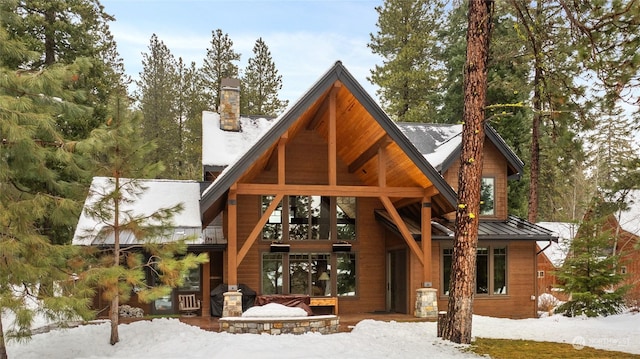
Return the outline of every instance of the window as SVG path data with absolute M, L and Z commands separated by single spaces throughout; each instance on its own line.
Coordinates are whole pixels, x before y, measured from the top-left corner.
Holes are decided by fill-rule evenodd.
M 283 255 L 280 253 L 263 253 L 262 268 L 262 294 L 283 294 Z
M 269 217 L 263 228 L 262 235 L 263 240 L 274 241 L 280 241 L 287 240 L 291 241 L 310 240 L 334 240 L 342 241 L 356 239 L 356 197 L 302 196 L 286 196 L 282 202 L 289 204 L 284 208 L 281 202 Z M 261 214 L 265 213 L 275 196 L 261 196 Z M 283 221 L 283 217 L 289 219 Z
M 263 239 L 268 240 L 274 241 L 278 241 L 282 240 L 283 233 L 282 224 L 282 202 L 277 207 L 272 213 L 263 228 Z M 261 205 L 261 213 L 264 213 L 273 200 L 274 200 L 275 196 L 262 196 Z
M 337 240 L 355 240 L 356 236 L 356 226 L 355 222 L 356 214 L 356 197 L 337 197 L 336 200 L 337 232 Z
M 495 179 L 492 177 L 482 177 L 481 190 L 480 215 L 490 216 L 495 215 Z
M 184 276 L 184 281 L 182 286 L 177 289 L 180 291 L 200 291 L 200 266 L 190 269 Z
M 337 255 L 337 296 L 356 296 L 356 265 L 355 254 L 351 253 L 341 253 Z
M 307 240 L 330 239 L 329 234 L 330 224 L 329 220 L 330 208 L 330 198 L 323 196 L 289 196 L 289 203 L 290 207 L 289 214 L 289 240 Z
M 263 294 L 304 294 L 312 296 L 352 296 L 356 295 L 356 264 L 355 253 L 262 253 L 262 281 L 261 286 Z M 335 292 L 337 287 L 337 295 Z
M 544 278 L 545 276 L 545 271 L 537 271 L 537 277 L 540 278 Z
M 506 259 L 507 251 L 505 246 L 500 246 L 490 247 L 477 247 L 476 277 L 476 294 L 483 295 L 503 295 L 507 294 L 507 257 Z M 443 277 L 442 282 L 445 296 L 449 294 L 451 270 L 453 253 L 453 248 L 444 248 L 442 252 Z

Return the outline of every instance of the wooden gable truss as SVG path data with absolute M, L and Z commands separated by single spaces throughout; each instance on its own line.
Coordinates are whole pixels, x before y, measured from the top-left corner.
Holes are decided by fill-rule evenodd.
M 305 195 L 371 197 L 378 198 L 393 219 L 407 245 L 423 266 L 423 282 L 431 282 L 431 213 L 444 214 L 455 209 L 456 195 L 438 172 L 429 164 L 386 115 L 364 91 L 339 61 L 300 101 L 279 118 L 276 124 L 237 162 L 232 165 L 202 194 L 201 210 L 205 227 L 217 214 L 224 210 L 226 214 L 227 232 L 227 279 L 230 286 L 237 285 L 237 269 L 260 235 L 270 216 L 285 195 Z M 299 132 L 313 130 L 327 142 L 327 179 L 319 184 L 290 183 L 287 179 L 285 152 L 288 144 Z M 275 197 L 239 249 L 237 231 L 237 198 L 241 195 L 271 195 Z M 396 209 L 402 205 L 421 202 L 421 225 L 422 237 L 421 246 L 416 242 Z M 346 164 L 350 173 L 357 175 L 363 185 L 349 185 L 340 183 L 337 168 L 338 160 Z M 277 165 L 277 180 L 272 183 L 257 183 L 253 181 L 261 172 Z

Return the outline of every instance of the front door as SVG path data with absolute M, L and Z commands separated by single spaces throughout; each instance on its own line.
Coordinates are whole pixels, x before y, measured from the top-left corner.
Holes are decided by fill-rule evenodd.
M 407 313 L 407 253 L 405 249 L 397 250 L 388 251 L 387 258 L 387 311 L 399 313 Z

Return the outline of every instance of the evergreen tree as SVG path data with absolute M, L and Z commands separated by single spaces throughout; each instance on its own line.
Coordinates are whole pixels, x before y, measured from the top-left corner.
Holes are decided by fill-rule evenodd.
M 516 31 L 523 41 L 532 70 L 532 95 L 529 101 L 532 112 L 531 127 L 531 142 L 529 160 L 529 198 L 528 219 L 532 222 L 537 222 L 541 198 L 541 193 L 547 196 L 557 190 L 563 193 L 567 188 L 561 189 L 555 186 L 563 182 L 544 178 L 542 171 L 553 170 L 554 163 L 543 163 L 543 157 L 555 162 L 560 156 L 559 152 L 564 151 L 573 155 L 565 163 L 580 156 L 579 152 L 567 151 L 577 149 L 572 134 L 579 132 L 586 122 L 590 104 L 585 97 L 585 90 L 583 86 L 578 86 L 574 81 L 580 73 L 581 69 L 571 44 L 567 23 L 558 3 L 523 0 L 510 0 L 512 10 L 518 20 Z
M 61 117 L 77 118 L 91 115 L 90 110 L 74 104 L 78 94 L 72 90 L 75 79 L 88 68 L 89 63 L 79 61 L 71 65 L 64 66 L 57 64 L 38 71 L 13 68 L 14 64 L 34 58 L 37 54 L 26 50 L 25 45 L 10 38 L 4 28 L 0 28 L 0 252 L 2 258 L 0 262 L 0 358 L 7 358 L 5 342 L 8 338 L 31 336 L 30 328 L 37 313 L 51 321 L 58 322 L 80 318 L 89 319 L 93 314 L 89 309 L 91 292 L 84 286 L 74 281 L 74 258 L 77 254 L 78 248 L 53 244 L 48 237 L 53 228 L 70 228 L 78 213 L 78 204 L 71 197 L 78 190 L 77 179 L 82 173 L 56 125 L 56 120 Z M 14 324 L 9 328 L 2 328 L 3 317 L 10 313 L 16 314 Z M 13 15 L 0 6 L 0 19 L 5 20 Z
M 105 126 L 93 131 L 91 137 L 76 146 L 79 151 L 92 155 L 98 175 L 109 176 L 106 185 L 93 185 L 88 196 L 94 200 L 85 209 L 86 215 L 105 225 L 106 230 L 99 235 L 114 237 L 113 247 L 97 252 L 94 257 L 87 257 L 86 269 L 80 276 L 83 281 L 99 289 L 110 304 L 109 316 L 111 324 L 110 344 L 114 345 L 119 341 L 118 324 L 120 303 L 128 301 L 135 289 L 138 300 L 145 303 L 169 294 L 172 289 L 183 284 L 184 276 L 189 270 L 208 260 L 206 254 L 195 255 L 186 253 L 186 244 L 182 241 L 163 243 L 156 240 L 172 233 L 172 217 L 183 210 L 182 204 L 167 208 L 161 208 L 150 214 L 140 215 L 122 208 L 127 204 L 134 203 L 145 190 L 144 184 L 138 178 L 152 178 L 162 171 L 162 163 L 148 161 L 148 154 L 154 151 L 155 143 L 147 140 L 139 133 L 140 119 L 129 114 L 124 100 L 118 97 L 113 105 L 113 117 L 108 119 Z M 124 233 L 134 234 L 139 245 L 121 248 L 120 236 Z M 157 274 L 157 286 L 147 286 L 146 275 L 147 271 Z
M 116 50 L 116 44 L 110 32 L 108 23 L 115 20 L 112 16 L 106 13 L 98 0 L 50 0 L 46 1 L 28 0 L 7 0 L 2 3 L 11 12 L 17 16 L 2 22 L 12 38 L 24 43 L 26 47 L 40 55 L 28 62 L 20 60 L 7 65 L 13 68 L 21 68 L 38 70 L 56 63 L 69 64 L 82 57 L 88 59 L 91 64 L 88 74 L 75 81 L 74 88 L 84 90 L 84 97 L 75 99 L 77 103 L 94 108 L 94 113 L 92 117 L 80 120 L 76 118 L 67 118 L 63 121 L 58 121 L 57 125 L 64 136 L 70 139 L 79 139 L 86 138 L 92 129 L 96 128 L 105 114 L 107 100 L 112 93 L 120 93 L 125 87 L 124 65 Z
M 624 296 L 629 287 L 620 284 L 624 278 L 618 270 L 620 255 L 613 252 L 613 231 L 606 223 L 611 219 L 615 207 L 599 198 L 594 200 L 591 211 L 587 214 L 576 237 L 572 240 L 569 254 L 557 274 L 561 287 L 565 292 L 570 294 L 570 299 L 555 310 L 567 316 L 575 316 L 584 315 L 591 317 L 602 315 L 606 316 L 619 313 L 624 306 Z
M 233 50 L 233 41 L 229 38 L 228 34 L 224 34 L 220 28 L 212 32 L 211 47 L 207 49 L 207 54 L 204 60 L 202 71 L 208 103 L 210 109 L 217 109 L 220 103 L 220 94 L 221 82 L 223 78 L 238 78 L 238 66 L 234 63 L 240 60 L 240 55 Z
M 379 15 L 377 25 L 379 30 L 375 35 L 371 34 L 368 47 L 383 58 L 383 65 L 376 65 L 368 79 L 372 83 L 381 87 L 377 92 L 385 109 L 394 120 L 410 122 L 433 122 L 441 104 L 440 91 L 443 81 L 443 64 L 438 55 L 441 44 L 438 38 L 438 31 L 444 11 L 444 2 L 440 0 L 421 0 L 417 1 L 385 0 L 382 6 L 375 7 Z
M 190 66 L 186 67 L 181 57 L 179 58 L 177 68 L 179 82 L 176 103 L 176 109 L 179 125 L 179 141 L 180 145 L 178 161 L 178 169 L 177 178 L 198 180 L 201 179 L 202 173 L 201 159 L 202 111 L 207 109 L 204 90 L 200 73 L 196 67 L 195 62 L 191 62 Z
M 278 98 L 278 92 L 282 87 L 282 76 L 278 72 L 272 59 L 271 54 L 267 46 L 260 37 L 256 42 L 253 48 L 253 52 L 254 56 L 248 60 L 248 64 L 241 81 L 241 113 L 249 115 L 256 115 L 275 116 L 287 107 L 288 101 L 283 101 Z
M 565 16 L 571 24 L 573 38 L 576 40 L 575 47 L 580 59 L 584 61 L 587 68 L 597 74 L 592 85 L 605 92 L 603 97 L 611 106 L 619 99 L 637 105 L 637 93 L 632 90 L 640 88 L 640 57 L 637 52 L 640 47 L 640 4 L 635 0 L 595 1 L 588 1 L 578 2 L 574 1 L 558 0 L 564 11 Z
M 138 83 L 139 93 L 138 98 L 143 116 L 142 129 L 142 136 L 146 141 L 156 143 L 157 147 L 149 155 L 148 161 L 154 163 L 164 161 L 166 168 L 163 172 L 158 174 L 164 178 L 177 178 L 179 171 L 179 160 L 181 147 L 180 134 L 180 120 L 176 105 L 178 97 L 179 81 L 175 59 L 166 46 L 154 33 L 151 38 L 148 53 L 143 54 L 143 70 L 140 74 L 140 79 Z

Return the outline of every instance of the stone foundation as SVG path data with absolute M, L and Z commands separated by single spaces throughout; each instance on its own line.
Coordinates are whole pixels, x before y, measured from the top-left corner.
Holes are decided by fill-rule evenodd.
M 417 288 L 417 294 L 414 315 L 419 318 L 423 318 L 436 319 L 438 316 L 437 290 L 433 288 Z
M 317 332 L 323 334 L 330 334 L 339 332 L 339 317 L 332 315 L 320 315 L 315 316 L 292 318 L 262 318 L 240 317 L 231 317 L 227 318 L 223 317 L 219 319 L 220 331 L 225 332 L 239 334 L 245 333 L 258 334 L 270 334 L 274 335 L 283 334 L 303 334 L 309 332 Z

